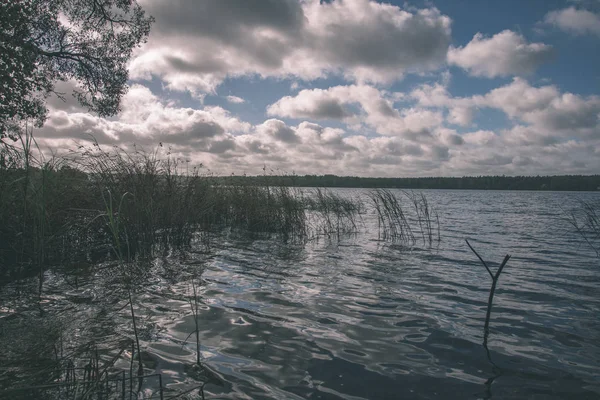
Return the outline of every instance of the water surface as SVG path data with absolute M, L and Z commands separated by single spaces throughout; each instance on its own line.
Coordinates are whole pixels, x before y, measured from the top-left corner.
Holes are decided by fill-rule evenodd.
M 195 359 L 194 320 L 190 309 L 191 275 L 201 275 L 200 298 L 201 302 L 200 331 L 203 362 L 222 380 L 221 384 L 210 383 L 205 387 L 206 398 L 255 399 L 428 399 L 433 398 L 600 399 L 600 262 L 566 221 L 564 211 L 575 207 L 579 199 L 600 201 L 600 193 L 473 191 L 424 191 L 439 214 L 441 242 L 431 249 L 421 243 L 409 247 L 377 240 L 377 222 L 371 209 L 362 216 L 361 233 L 335 240 L 323 238 L 304 244 L 287 244 L 275 239 L 254 239 L 232 235 L 214 242 L 208 254 L 198 248 L 184 255 L 156 259 L 141 278 L 142 286 L 134 295 L 143 346 L 150 361 L 146 367 L 163 374 L 170 389 L 185 389 L 197 382 L 191 367 Z M 106 269 L 77 279 L 57 272 L 48 274 L 44 298 L 45 316 L 69 323 L 71 332 L 92 332 L 107 339 L 132 332 L 126 310 L 89 321 L 102 309 L 116 309 L 124 303 Z M 491 278 L 464 242 L 466 237 L 494 269 L 507 253 L 513 255 L 499 280 L 490 327 L 489 356 L 482 345 L 484 321 Z M 38 312 L 18 284 L 1 288 L 1 317 Z M 336 189 L 339 194 L 358 196 L 366 193 L 357 189 Z

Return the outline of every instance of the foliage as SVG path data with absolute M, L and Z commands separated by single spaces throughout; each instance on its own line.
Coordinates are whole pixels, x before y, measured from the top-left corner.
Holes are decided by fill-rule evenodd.
M 312 212 L 313 219 L 312 224 L 317 234 L 322 234 L 329 237 L 334 236 L 338 236 L 342 233 L 355 233 L 358 229 L 358 222 L 357 217 L 363 212 L 364 208 L 363 201 L 359 198 L 353 198 L 349 196 L 341 196 L 327 189 L 316 188 L 308 192 L 309 195 L 304 199 L 305 207 Z
M 9 136 L 15 139 L 18 134 L 13 127 L 20 121 L 31 119 L 39 126 L 43 123 L 46 113 L 45 100 L 54 90 L 54 82 L 72 80 L 78 84 L 73 94 L 82 105 L 102 116 L 115 115 L 119 110 L 119 103 L 127 88 L 126 83 L 128 78 L 127 63 L 134 48 L 144 42 L 149 33 L 152 17 L 147 17 L 135 0 L 12 0 L 0 2 L 0 138 Z
M 420 190 L 425 189 L 461 189 L 484 190 L 539 190 L 570 191 L 593 191 L 600 190 L 600 175 L 591 175 L 587 176 L 577 175 L 553 176 L 482 176 L 448 177 L 385 178 L 325 175 L 312 175 L 298 176 L 293 175 L 289 176 L 251 176 L 245 177 L 239 176 L 223 177 L 218 179 L 225 184 L 232 182 L 243 183 L 249 185 L 271 185 L 275 183 L 286 186 L 307 187 L 337 187 L 360 188 L 395 188 Z
M 584 240 L 595 253 L 600 258 L 600 203 L 581 200 L 578 208 L 572 211 L 569 216 L 569 221 Z
M 439 243 L 441 239 L 440 233 L 439 220 L 437 213 L 429 204 L 426 197 L 423 193 L 417 194 L 410 192 L 402 191 L 397 194 L 390 190 L 386 189 L 374 189 L 369 192 L 368 196 L 372 203 L 377 216 L 378 224 L 379 238 L 386 241 L 397 242 L 410 245 L 416 244 L 418 236 L 422 237 L 423 245 L 431 247 L 435 243 Z M 403 207 L 403 200 L 408 200 L 413 206 L 414 210 L 414 214 L 409 214 L 408 210 Z
M 211 236 L 231 233 L 274 236 L 286 241 L 307 241 L 324 236 L 334 238 L 359 232 L 360 215 L 366 210 L 362 199 L 338 194 L 326 189 L 301 189 L 280 185 L 252 185 L 250 180 L 241 179 L 232 184 L 203 173 L 200 168 L 188 167 L 160 145 L 153 153 L 136 148 L 126 151 L 119 148 L 106 149 L 96 143 L 90 146 L 81 146 L 67 157 L 45 157 L 29 132 L 20 138 L 19 146 L 8 145 L 0 148 L 0 279 L 40 273 L 40 289 L 45 269 L 55 265 L 78 267 L 116 258 L 121 264 L 149 258 L 186 248 L 201 241 L 204 246 Z M 435 213 L 423 195 L 404 193 L 404 200 L 390 191 L 373 191 L 370 196 L 380 221 L 380 234 L 384 240 L 409 242 L 414 245 L 420 236 L 426 246 L 439 241 L 439 226 Z M 401 200 L 409 206 L 405 210 Z

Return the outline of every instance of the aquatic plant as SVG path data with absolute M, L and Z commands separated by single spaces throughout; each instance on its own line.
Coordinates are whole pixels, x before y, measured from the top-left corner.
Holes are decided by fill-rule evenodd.
M 0 273 L 9 280 L 17 276 L 38 274 L 41 293 L 44 273 L 50 265 L 79 265 L 83 262 L 92 264 L 115 258 L 127 263 L 187 248 L 199 240 L 208 243 L 211 234 L 236 231 L 246 234 L 274 235 L 285 241 L 305 241 L 318 236 L 338 237 L 358 231 L 364 207 L 362 199 L 344 196 L 322 188 L 303 190 L 283 185 L 272 179 L 267 180 L 268 185 L 258 185 L 260 180 L 221 180 L 173 156 L 169 150 L 159 146 L 152 153 L 136 147 L 126 150 L 116 147 L 106 149 L 97 142 L 73 149 L 65 156 L 46 156 L 28 132 L 18 147 L 2 142 L 0 149 Z M 405 212 L 395 194 L 387 190 L 376 190 L 369 194 L 378 215 L 380 236 L 385 240 L 414 243 L 417 237 L 430 244 L 435 242 L 435 215 L 423 194 L 412 197 L 415 218 Z
M 390 190 L 384 189 L 376 189 L 371 191 L 367 194 L 372 202 L 377 215 L 378 223 L 378 230 L 379 238 L 383 240 L 399 241 L 414 244 L 415 238 L 405 213 L 397 197 Z
M 424 243 L 428 243 L 430 245 L 435 241 L 439 242 L 441 238 L 439 222 L 439 217 L 437 211 L 430 206 L 426 196 L 421 192 L 417 193 L 410 191 L 406 191 L 402 192 L 411 200 L 415 211 L 417 221 L 420 229 L 419 229 Z
M 314 220 L 312 223 L 313 229 L 317 235 L 323 234 L 330 237 L 335 234 L 338 238 L 341 234 L 355 233 L 358 231 L 359 217 L 360 213 L 363 212 L 364 206 L 360 198 L 345 197 L 335 193 L 325 188 L 317 188 L 309 190 L 303 200 L 307 210 L 312 212 L 314 216 Z
M 130 152 L 115 148 L 111 151 L 105 151 L 96 142 L 93 146 L 81 149 L 77 162 L 81 169 L 87 172 L 96 193 L 110 192 L 116 198 L 120 198 L 127 193 L 128 199 L 121 205 L 119 217 L 127 233 L 129 249 L 131 257 L 149 257 L 158 249 L 167 250 L 188 245 L 192 239 L 197 226 L 202 223 L 207 210 L 206 188 L 201 179 L 197 167 L 182 173 L 179 160 L 171 158 L 169 152 L 162 157 L 158 149 L 149 154 L 140 148 Z
M 368 192 L 368 197 L 373 205 L 378 221 L 378 235 L 381 240 L 404 243 L 410 245 L 416 244 L 417 238 L 421 236 L 424 246 L 431 246 L 441 240 L 438 215 L 436 211 L 432 208 L 424 194 L 402 191 L 396 193 L 387 189 L 375 189 Z M 408 201 L 414 208 L 414 214 L 410 214 L 403 206 L 403 199 Z
M 580 200 L 578 208 L 570 212 L 568 219 L 571 224 L 579 235 L 594 252 L 600 258 L 600 203 L 594 203 L 590 201 Z
M 193 294 L 189 301 L 190 306 L 194 320 L 195 330 L 189 335 L 195 334 L 196 342 L 196 363 L 198 367 L 202 367 L 201 358 L 200 331 L 199 320 L 200 315 L 199 304 L 199 295 L 197 290 L 197 286 L 194 279 L 192 279 L 191 283 L 193 291 Z
M 293 188 L 278 186 L 261 186 L 238 185 L 234 186 L 216 186 L 212 188 L 212 192 L 215 204 L 220 206 L 215 206 L 216 216 L 221 225 L 234 229 L 243 230 L 250 232 L 279 234 L 286 239 L 306 236 L 307 232 L 306 218 L 303 203 L 298 192 Z
M 71 229 L 72 218 L 69 208 L 81 198 L 80 186 L 75 182 L 79 177 L 72 174 L 65 160 L 59 157 L 44 154 L 39 148 L 30 130 L 26 130 L 17 144 L 0 143 L 0 274 L 9 277 L 26 272 L 37 272 L 39 276 L 39 290 L 41 291 L 43 279 L 43 271 L 50 260 L 60 259 L 69 242 L 64 241 L 64 234 Z

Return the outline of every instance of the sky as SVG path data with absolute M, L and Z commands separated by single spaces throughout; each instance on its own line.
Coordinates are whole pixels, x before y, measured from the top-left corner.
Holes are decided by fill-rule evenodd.
M 152 150 L 160 145 L 174 156 L 220 175 L 272 173 L 386 177 L 423 176 L 600 174 L 600 0 L 437 0 L 433 1 L 315 0 L 138 0 L 145 10 L 156 19 L 147 43 L 135 51 L 129 66 L 130 89 L 123 99 L 121 114 L 107 119 L 88 113 L 73 100 L 48 99 L 49 119 L 36 134 L 40 144 L 59 151 L 88 143 L 92 137 L 104 146 Z M 67 92 L 73 84 L 62 81 L 56 90 Z

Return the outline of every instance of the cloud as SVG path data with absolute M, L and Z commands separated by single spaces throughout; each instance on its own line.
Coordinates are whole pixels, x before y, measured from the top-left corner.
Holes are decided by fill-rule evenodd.
M 266 121 L 262 124 L 257 127 L 257 131 L 262 133 L 279 141 L 286 143 L 295 143 L 299 141 L 298 137 L 293 129 L 289 127 L 282 121 L 274 119 L 271 119 Z
M 487 108 L 497 109 L 503 112 L 511 119 L 517 122 L 523 122 L 552 134 L 559 133 L 566 133 L 577 137 L 594 136 L 600 137 L 600 96 L 594 96 L 583 97 L 572 93 L 562 93 L 555 85 L 549 85 L 538 87 L 532 86 L 523 78 L 514 78 L 511 83 L 494 89 L 483 95 L 477 95 L 470 97 L 452 97 L 445 86 L 438 84 L 431 85 L 425 84 L 413 90 L 410 95 L 422 107 L 449 109 L 448 121 L 460 125 L 466 126 L 471 123 L 476 109 Z
M 253 76 L 268 77 L 286 77 L 308 81 L 334 74 L 359 82 L 390 82 L 401 77 L 406 73 L 434 70 L 444 63 L 451 36 L 451 20 L 432 7 L 409 12 L 396 6 L 365 0 L 333 0 L 327 3 L 316 0 L 267 0 L 263 1 L 229 0 L 207 0 L 199 3 L 180 0 L 165 2 L 142 0 L 142 6 L 156 18 L 148 43 L 136 53 L 130 64 L 130 77 L 136 81 L 159 77 L 171 91 L 188 91 L 199 98 L 206 93 L 214 93 L 218 85 L 227 77 Z
M 105 119 L 80 111 L 72 112 L 51 108 L 49 113 L 48 120 L 37 136 L 48 141 L 57 140 L 70 140 L 72 145 L 75 141 L 96 139 L 100 144 L 128 146 L 134 144 L 153 147 L 161 143 L 170 144 L 182 150 L 211 151 L 221 152 L 225 145 L 223 141 L 233 135 L 247 132 L 251 129 L 251 125 L 232 116 L 225 110 L 219 107 L 206 107 L 202 109 L 182 108 L 161 100 L 147 88 L 141 85 L 133 85 L 123 99 L 122 111 L 116 119 Z
M 544 22 L 553 25 L 566 32 L 576 35 L 586 35 L 584 34 L 600 35 L 600 15 L 586 10 L 577 9 L 573 6 L 568 8 L 549 12 L 544 18 Z
M 565 93 L 559 97 L 552 100 L 547 108 L 540 108 L 524 113 L 521 117 L 521 119 L 535 126 L 538 126 L 551 132 L 556 132 L 563 131 L 572 135 L 592 135 L 600 139 L 600 97 L 596 96 L 591 96 L 586 98 L 569 93 Z
M 393 99 L 394 95 L 367 85 L 334 86 L 326 90 L 318 89 L 304 89 L 295 96 L 286 96 L 268 107 L 267 111 L 268 115 L 300 119 L 304 118 L 316 120 L 338 120 L 345 123 L 354 130 L 359 130 L 368 127 L 383 135 L 403 135 L 418 140 L 422 132 L 437 127 L 443 123 L 443 115 L 439 112 L 420 108 L 410 107 L 398 110 L 393 107 Z
M 462 107 L 458 106 L 450 109 L 447 119 L 450 123 L 462 126 L 467 126 L 471 124 L 473 120 L 474 116 L 474 109 L 470 107 Z
M 421 130 L 407 130 L 402 135 L 372 136 L 305 121 L 290 125 L 278 119 L 269 119 L 257 125 L 251 125 L 239 120 L 220 107 L 205 107 L 198 109 L 179 107 L 160 100 L 144 87 L 134 86 L 128 96 L 124 113 L 116 119 L 102 119 L 86 113 L 53 110 L 45 127 L 36 134 L 41 146 L 50 145 L 56 149 L 73 147 L 74 139 L 85 140 L 94 135 L 101 145 L 118 145 L 131 148 L 133 143 L 152 150 L 161 140 L 165 148 L 170 147 L 173 157 L 184 157 L 195 163 L 202 163 L 218 174 L 262 173 L 263 166 L 281 172 L 305 174 L 331 173 L 341 175 L 374 176 L 414 176 L 463 175 L 487 173 L 514 174 L 580 173 L 600 169 L 600 138 L 592 134 L 593 121 L 590 116 L 597 112 L 597 100 L 563 93 L 548 103 L 542 95 L 513 109 L 515 126 L 496 132 L 482 130 L 459 134 L 454 130 L 439 126 Z M 492 102 L 490 92 L 485 96 L 455 99 L 477 103 Z M 529 90 L 531 95 L 544 88 L 528 87 L 518 80 L 512 90 Z M 412 113 L 408 109 L 397 110 L 396 119 L 405 118 Z M 507 106 L 498 99 L 512 99 L 495 95 L 495 107 Z M 376 110 L 377 98 L 369 106 Z M 422 110 L 415 107 L 414 113 L 419 114 Z M 560 116 L 558 124 L 552 115 Z M 355 89 L 357 97 L 362 91 Z M 450 95 L 446 101 L 454 101 Z
M 521 78 L 514 78 L 510 84 L 497 88 L 492 90 L 484 96 L 474 96 L 473 102 L 482 106 L 486 106 L 499 109 L 505 112 L 509 117 L 514 118 L 520 117 L 529 112 L 547 107 L 554 99 L 561 95 L 556 86 L 551 85 L 540 87 L 533 87 L 525 80 Z
M 492 78 L 496 77 L 516 75 L 527 75 L 532 73 L 542 64 L 548 61 L 552 56 L 553 52 L 551 46 L 541 43 L 528 43 L 523 36 L 509 30 L 505 30 L 491 37 L 487 37 L 480 33 L 476 34 L 466 46 L 450 49 L 447 56 L 449 64 L 458 66 L 466 70 L 473 76 Z
M 293 97 L 289 96 L 284 97 L 268 107 L 266 112 L 270 115 L 292 118 L 306 118 L 319 120 L 323 119 L 338 120 L 342 120 L 353 115 L 346 107 L 347 99 L 342 99 L 338 97 L 334 90 L 310 89 L 312 90 L 303 90 Z
M 526 122 L 539 129 L 551 133 L 565 133 L 582 137 L 588 135 L 600 137 L 600 97 L 596 96 L 585 97 L 569 93 L 561 93 L 557 87 L 552 85 L 537 87 L 530 86 L 524 79 L 515 78 L 511 84 L 492 90 L 483 97 L 475 96 L 473 102 L 482 106 L 493 107 L 503 111 L 511 118 Z
M 226 97 L 228 102 L 235 104 L 240 104 L 245 103 L 245 100 L 243 98 L 236 96 L 235 96 L 230 95 Z
M 405 72 L 429 70 L 438 68 L 442 64 L 450 42 L 451 24 L 450 18 L 441 14 L 437 9 L 433 8 L 409 12 L 393 5 L 364 0 L 334 0 L 329 3 L 312 0 L 307 2 L 304 9 L 307 20 L 306 32 L 307 36 L 306 47 L 311 49 L 314 56 L 304 62 L 316 63 L 326 70 L 328 64 L 335 68 L 344 70 L 344 74 L 352 77 L 360 82 L 382 82 L 397 79 Z
M 447 146 L 462 146 L 465 142 L 464 138 L 455 131 L 451 129 L 442 129 L 444 128 L 436 130 L 438 135 L 441 140 L 441 142 Z

